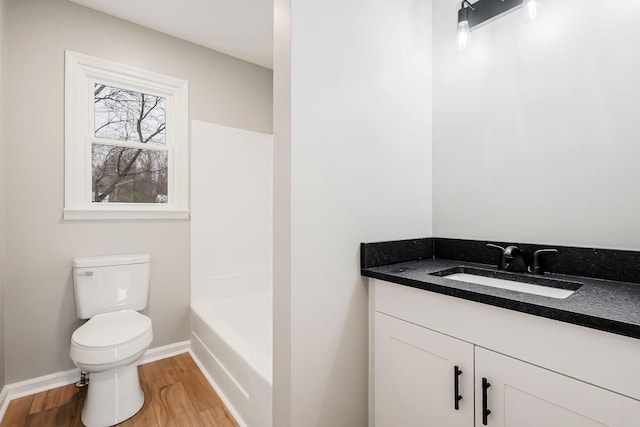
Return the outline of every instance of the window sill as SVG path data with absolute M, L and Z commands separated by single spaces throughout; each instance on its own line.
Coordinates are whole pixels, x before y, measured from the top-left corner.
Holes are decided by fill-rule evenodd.
M 145 220 L 168 219 L 188 219 L 190 215 L 190 211 L 186 209 L 175 209 L 173 210 L 165 209 L 78 209 L 64 209 L 63 220 Z

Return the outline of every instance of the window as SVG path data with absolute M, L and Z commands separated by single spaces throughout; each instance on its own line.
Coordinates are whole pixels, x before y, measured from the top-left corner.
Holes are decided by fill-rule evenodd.
M 65 75 L 65 219 L 125 219 L 188 218 L 188 85 L 186 81 L 141 70 L 66 50 Z

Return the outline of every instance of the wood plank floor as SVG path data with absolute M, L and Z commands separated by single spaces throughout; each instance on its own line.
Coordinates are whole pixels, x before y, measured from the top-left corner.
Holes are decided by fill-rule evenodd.
M 145 394 L 145 402 L 143 408 L 133 417 L 117 425 L 123 427 L 238 427 L 238 425 L 188 353 L 139 366 L 138 369 L 142 387 Z M 72 384 L 10 401 L 0 427 L 82 427 L 81 412 L 86 394 L 86 388 L 79 389 Z

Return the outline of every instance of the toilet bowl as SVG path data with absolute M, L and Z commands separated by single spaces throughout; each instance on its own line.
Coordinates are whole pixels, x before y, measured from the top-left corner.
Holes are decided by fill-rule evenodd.
M 151 319 L 131 309 L 96 315 L 74 332 L 71 340 L 70 357 L 81 370 L 90 373 L 90 385 L 82 412 L 82 421 L 88 427 L 109 426 L 122 422 L 137 413 L 143 405 L 144 397 L 139 381 L 136 362 L 144 355 L 152 340 Z
M 148 294 L 150 265 L 150 257 L 147 253 L 111 256 L 74 258 L 73 265 L 74 291 L 77 317 L 89 320 L 73 332 L 70 347 L 70 358 L 83 371 L 89 373 L 89 385 L 82 412 L 82 421 L 86 427 L 106 427 L 120 423 L 136 414 L 144 405 L 144 394 L 139 381 L 137 363 L 150 346 L 153 336 L 150 318 L 138 312 L 146 307 Z

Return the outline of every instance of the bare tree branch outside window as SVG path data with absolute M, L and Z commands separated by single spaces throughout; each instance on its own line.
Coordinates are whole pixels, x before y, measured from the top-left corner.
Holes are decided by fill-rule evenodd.
M 93 202 L 112 203 L 168 203 L 167 189 L 168 153 L 165 149 L 154 150 L 124 147 L 113 145 L 94 143 L 92 149 L 92 184 Z M 94 90 L 94 106 L 95 137 L 104 138 L 111 141 L 125 141 L 146 144 L 160 148 L 166 144 L 166 121 L 165 98 L 148 94 L 100 84 L 96 84 Z

